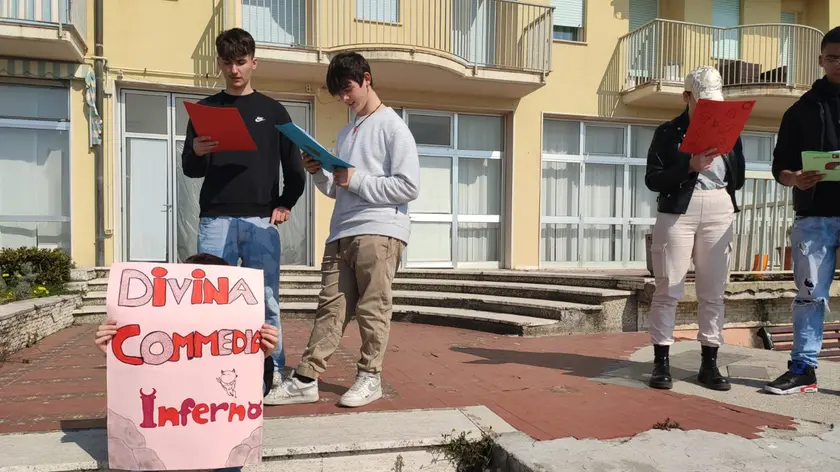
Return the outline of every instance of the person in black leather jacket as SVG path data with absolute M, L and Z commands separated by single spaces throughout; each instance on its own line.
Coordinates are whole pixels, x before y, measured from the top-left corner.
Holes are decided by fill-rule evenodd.
M 709 388 L 717 390 L 729 390 L 732 386 L 717 368 L 717 351 L 723 341 L 724 307 L 723 294 L 727 282 L 735 214 L 739 211 L 734 193 L 743 187 L 745 176 L 745 161 L 740 137 L 730 154 L 720 155 L 713 148 L 695 156 L 678 151 L 682 142 L 698 99 L 723 100 L 721 75 L 712 67 L 704 66 L 691 71 L 686 78 L 683 98 L 687 105 L 685 111 L 675 119 L 659 126 L 655 132 L 648 154 L 645 181 L 647 187 L 658 194 L 658 211 L 651 249 L 656 289 L 652 299 L 649 317 L 651 337 L 654 348 L 654 367 L 650 382 L 651 388 L 672 389 L 669 361 L 669 350 L 674 341 L 673 335 L 677 305 L 682 295 L 690 261 L 694 260 L 698 303 L 698 340 L 701 344 L 702 358 L 698 381 Z

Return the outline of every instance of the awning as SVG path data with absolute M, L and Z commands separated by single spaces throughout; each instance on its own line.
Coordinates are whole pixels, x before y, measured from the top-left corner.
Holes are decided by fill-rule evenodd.
M 102 144 L 102 121 L 99 113 L 95 105 L 95 91 L 96 83 L 93 68 L 87 64 L 72 63 L 53 61 L 33 60 L 17 58 L 6 58 L 0 57 L 0 77 L 8 77 L 42 79 L 65 80 L 82 79 L 85 83 L 85 99 L 88 117 L 89 135 L 89 147 Z

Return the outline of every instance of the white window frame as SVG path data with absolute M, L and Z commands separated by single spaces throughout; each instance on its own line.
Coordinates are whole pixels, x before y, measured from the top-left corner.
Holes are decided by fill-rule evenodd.
M 396 24 L 400 23 L 401 5 L 402 7 L 400 0 L 355 0 L 356 6 L 355 19 L 359 21 L 377 23 Z M 378 2 L 393 2 L 394 6 L 393 11 L 393 16 L 380 18 L 376 17 L 369 17 L 364 14 L 367 13 L 372 13 L 375 15 L 379 7 Z M 371 5 L 373 11 L 367 11 L 362 7 L 366 3 Z
M 6 85 L 47 88 L 56 88 L 64 90 L 67 105 L 68 117 L 63 120 L 34 118 L 30 119 L 12 118 L 6 118 L 0 117 L 0 128 L 44 130 L 66 131 L 68 135 L 68 155 L 64 157 L 68 160 L 67 164 L 71 177 L 73 173 L 73 162 L 72 158 L 74 141 L 71 130 L 72 116 L 72 105 L 70 87 L 54 83 L 48 83 L 38 80 L 0 80 L 0 84 Z M 28 215 L 6 215 L 0 214 L 0 223 L 41 223 L 66 223 L 70 225 L 70 233 L 68 237 L 68 254 L 74 259 L 73 220 L 74 191 L 73 178 L 68 178 L 67 198 L 69 199 L 69 216 Z M 58 246 L 48 244 L 38 244 L 37 237 L 37 225 L 36 228 L 36 248 L 54 249 Z
M 579 154 L 575 155 L 559 154 L 542 152 L 541 169 L 544 162 L 552 162 L 575 163 L 579 165 L 578 200 L 577 216 L 546 216 L 540 211 L 539 231 L 541 235 L 544 225 L 555 224 L 577 225 L 577 250 L 576 261 L 545 261 L 542 257 L 542 247 L 540 251 L 540 267 L 553 268 L 589 267 L 595 265 L 599 268 L 631 268 L 636 269 L 645 267 L 645 261 L 631 261 L 631 249 L 630 232 L 633 226 L 653 226 L 656 218 L 631 217 L 632 205 L 630 190 L 632 179 L 632 166 L 646 166 L 646 158 L 629 157 L 632 146 L 632 128 L 657 126 L 649 123 L 621 123 L 582 119 L 576 119 L 553 116 L 543 113 L 541 125 L 541 138 L 545 132 L 545 121 L 549 120 L 575 123 L 579 124 Z M 581 214 L 581 203 L 585 196 L 586 164 L 598 164 L 623 166 L 622 216 L 606 217 L 586 217 Z M 621 261 L 603 262 L 582 261 L 584 226 L 611 225 L 619 228 L 621 232 L 621 239 L 613 243 L 621 250 Z M 587 125 L 605 128 L 624 128 L 624 156 L 589 155 L 585 150 Z M 539 182 L 542 188 L 542 177 Z
M 410 108 L 403 108 L 401 117 L 409 124 L 411 115 L 442 116 L 451 118 L 450 135 L 450 146 L 417 144 L 418 156 L 441 157 L 451 158 L 452 164 L 452 181 L 451 208 L 449 214 L 423 213 L 410 213 L 411 222 L 438 222 L 451 224 L 451 254 L 449 263 L 430 262 L 426 263 L 418 262 L 407 263 L 407 247 L 403 259 L 403 264 L 415 268 L 437 268 L 494 269 L 500 268 L 504 257 L 505 233 L 504 229 L 505 217 L 505 194 L 504 185 L 506 173 L 504 158 L 507 144 L 504 129 L 506 117 L 502 115 L 489 113 L 460 113 Z M 459 163 L 461 159 L 487 159 L 500 161 L 500 209 L 498 215 L 458 215 Z M 495 223 L 499 225 L 497 261 L 463 262 L 458 259 L 458 223 Z M 458 150 L 459 116 L 476 116 L 498 116 L 502 118 L 502 151 Z

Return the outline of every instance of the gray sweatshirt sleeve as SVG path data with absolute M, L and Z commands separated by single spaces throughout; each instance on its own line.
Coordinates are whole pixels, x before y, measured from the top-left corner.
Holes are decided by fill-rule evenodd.
M 312 174 L 313 181 L 318 189 L 325 195 L 330 198 L 336 199 L 336 191 L 333 176 L 332 174 L 327 172 L 323 169 L 319 169 L 316 173 Z
M 420 177 L 419 158 L 415 141 L 407 126 L 398 126 L 386 141 L 387 151 L 390 157 L 391 169 L 391 175 L 385 176 L 374 176 L 362 171 L 354 171 L 348 189 L 373 204 L 394 205 L 402 205 L 414 200 L 419 196 Z

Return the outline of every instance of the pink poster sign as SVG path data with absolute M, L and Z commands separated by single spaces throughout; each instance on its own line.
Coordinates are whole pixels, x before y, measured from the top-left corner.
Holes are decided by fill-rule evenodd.
M 260 330 L 265 318 L 262 271 L 237 267 L 181 264 L 120 263 L 111 267 L 106 301 L 108 318 L 116 320 L 118 329 L 107 351 L 107 418 L 109 467 L 113 469 L 154 471 L 161 470 L 209 469 L 259 464 L 262 456 L 263 397 L 262 393 L 263 359 Z

